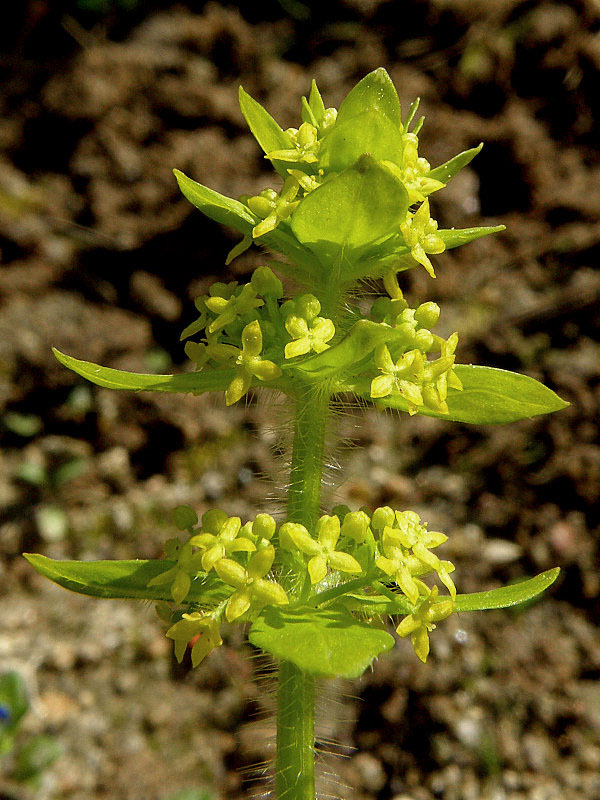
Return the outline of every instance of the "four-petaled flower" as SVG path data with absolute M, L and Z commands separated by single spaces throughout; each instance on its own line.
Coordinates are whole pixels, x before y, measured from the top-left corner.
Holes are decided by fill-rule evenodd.
M 191 545 L 199 547 L 204 551 L 202 555 L 202 568 L 208 573 L 219 560 L 235 552 L 253 552 L 257 549 L 255 545 L 248 537 L 240 536 L 241 522 L 239 517 L 227 517 L 225 519 L 217 521 L 212 525 L 212 529 L 205 528 L 203 523 L 202 532 L 196 534 L 190 540 Z
M 336 545 L 340 537 L 340 521 L 338 516 L 324 516 L 319 519 L 316 530 L 317 540 L 312 537 L 303 525 L 295 523 L 285 523 L 282 527 L 282 533 L 289 538 L 295 547 L 303 553 L 311 557 L 308 563 L 308 571 L 312 585 L 320 582 L 327 574 L 329 568 L 352 574 L 359 574 L 363 572 L 363 568 L 355 558 L 348 553 L 336 550 Z
M 438 224 L 430 215 L 429 202 L 427 198 L 421 205 L 416 212 L 400 225 L 406 244 L 409 248 L 412 256 L 417 262 L 424 266 L 431 277 L 435 277 L 434 269 L 427 254 L 438 254 L 445 251 L 445 243 L 437 232 Z
M 237 370 L 234 378 L 225 393 L 226 405 L 232 405 L 244 396 L 250 388 L 253 376 L 264 382 L 278 378 L 282 373 L 280 368 L 272 361 L 261 358 L 263 343 L 261 327 L 259 321 L 255 320 L 244 327 L 241 337 L 242 349 L 236 360 Z
M 206 656 L 214 649 L 222 644 L 218 623 L 211 617 L 198 612 L 184 613 L 181 620 L 172 625 L 165 635 L 174 641 L 174 652 L 177 660 L 180 664 L 189 643 L 193 641 L 191 656 L 193 667 L 197 667 Z
M 404 638 L 410 635 L 412 644 L 416 654 L 421 661 L 425 663 L 429 652 L 429 633 L 435 629 L 435 624 L 451 615 L 455 609 L 454 600 L 448 599 L 438 601 L 438 587 L 434 586 L 410 615 L 406 616 L 398 626 L 396 630 L 400 637 Z
M 224 583 L 237 589 L 228 600 L 225 613 L 228 621 L 232 621 L 240 617 L 250 609 L 257 610 L 268 604 L 283 605 L 290 603 L 288 597 L 282 586 L 278 583 L 264 578 L 270 572 L 275 556 L 275 550 L 273 545 L 268 545 L 251 556 L 247 569 L 232 559 L 225 558 L 215 562 L 215 569 Z

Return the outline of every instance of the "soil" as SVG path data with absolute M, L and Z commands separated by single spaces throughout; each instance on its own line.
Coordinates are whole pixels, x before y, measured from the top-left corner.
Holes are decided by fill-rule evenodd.
M 363 800 L 593 800 L 600 797 L 599 399 L 600 197 L 600 8 L 596 0 L 442 0 L 226 3 L 28 0 L 1 15 L 0 98 L 0 664 L 25 676 L 33 703 L 22 737 L 45 731 L 59 740 L 64 752 L 37 789 L 15 787 L 0 777 L 0 796 L 54 800 L 165 800 L 184 787 L 202 788 L 225 800 L 260 791 L 252 765 L 267 759 L 273 736 L 268 670 L 233 629 L 224 646 L 197 670 L 174 662 L 158 620 L 142 604 L 92 600 L 69 594 L 38 578 L 19 555 L 26 550 L 66 559 L 158 557 L 173 506 L 186 502 L 201 512 L 212 504 L 243 517 L 274 507 L 272 490 L 282 481 L 268 409 L 255 401 L 228 410 L 209 398 L 116 393 L 87 386 L 53 359 L 51 345 L 77 357 L 124 369 L 165 372 L 185 367 L 178 333 L 193 317 L 192 299 L 214 278 L 243 279 L 261 259 L 256 253 L 222 266 L 236 236 L 203 218 L 178 194 L 171 170 L 175 167 L 230 196 L 257 192 L 272 180 L 236 106 L 240 82 L 286 127 L 298 120 L 299 101 L 315 76 L 328 104 L 335 106 L 358 79 L 381 64 L 391 73 L 405 108 L 418 95 L 426 118 L 420 149 L 433 165 L 485 140 L 483 153 L 434 200 L 441 227 L 505 223 L 508 231 L 437 257 L 435 284 L 422 271 L 406 274 L 405 289 L 413 302 L 434 299 L 442 305 L 442 332 L 460 331 L 459 361 L 518 370 L 543 381 L 572 404 L 565 412 L 504 427 L 468 427 L 422 417 L 410 419 L 358 411 L 344 434 L 358 446 L 340 453 L 335 502 L 410 507 L 449 537 L 460 591 L 482 590 L 559 565 L 562 577 L 546 598 L 524 610 L 453 617 L 432 636 L 432 656 L 424 667 L 403 641 L 360 681 L 325 687 L 320 750 L 345 756 L 334 766 L 347 790 L 329 791 Z

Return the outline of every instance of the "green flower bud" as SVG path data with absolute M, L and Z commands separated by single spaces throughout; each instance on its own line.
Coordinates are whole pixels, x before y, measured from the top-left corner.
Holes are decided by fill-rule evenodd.
M 371 526 L 374 532 L 376 532 L 381 535 L 386 526 L 392 526 L 394 522 L 395 516 L 394 510 L 387 506 L 378 508 L 374 511 L 371 520 Z
M 268 514 L 264 513 L 260 513 L 255 519 L 252 526 L 252 533 L 259 538 L 267 539 L 268 540 L 272 539 L 276 529 L 276 524 L 274 518 Z
M 253 273 L 251 280 L 251 284 L 256 294 L 260 295 L 264 297 L 270 296 L 279 299 L 283 296 L 283 288 L 281 282 L 269 267 L 263 266 L 259 266 Z
M 210 533 L 217 535 L 219 533 L 222 527 L 228 519 L 228 515 L 223 510 L 216 508 L 207 510 L 201 517 L 202 525 L 202 531 Z
M 172 510 L 172 518 L 175 525 L 178 529 L 183 531 L 192 529 L 198 522 L 198 517 L 196 512 L 191 508 L 189 506 L 181 505 Z
M 418 324 L 424 328 L 431 329 L 437 324 L 440 314 L 440 308 L 435 302 L 430 301 L 420 305 L 414 313 L 414 317 Z
M 346 513 L 341 528 L 341 534 L 350 538 L 359 543 L 364 542 L 366 537 L 369 523 L 369 517 L 365 512 L 361 511 Z

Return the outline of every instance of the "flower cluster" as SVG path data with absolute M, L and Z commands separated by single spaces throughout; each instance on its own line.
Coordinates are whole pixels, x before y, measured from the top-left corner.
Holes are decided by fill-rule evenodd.
M 150 581 L 149 586 L 169 586 L 172 599 L 177 606 L 187 606 L 188 612 L 175 611 L 175 618 L 164 604 L 160 608 L 161 616 L 171 624 L 166 636 L 174 640 L 176 657 L 181 661 L 188 642 L 192 641 L 192 660 L 195 665 L 221 643 L 219 625 L 223 616 L 228 621 L 253 619 L 266 605 L 294 607 L 313 600 L 318 602 L 320 594 L 343 597 L 350 585 L 354 600 L 362 596 L 371 598 L 379 586 L 396 605 L 388 613 L 410 612 L 396 628 L 400 636 L 410 635 L 417 655 L 424 661 L 428 652 L 428 634 L 438 621 L 452 614 L 456 592 L 450 573 L 454 571 L 454 565 L 431 552 L 448 539 L 444 534 L 427 530 L 416 513 L 381 507 L 370 513 L 365 509 L 350 511 L 346 506 L 338 506 L 332 515 L 323 515 L 312 530 L 299 523 L 287 521 L 278 526 L 273 517 L 263 513 L 243 525 L 239 517 L 230 517 L 219 508 L 206 511 L 199 522 L 195 512 L 184 506 L 175 510 L 175 522 L 189 537 L 184 543 L 175 538 L 166 543 L 165 559 L 173 564 Z M 193 586 L 195 581 L 205 587 L 212 573 L 214 600 L 212 606 L 207 600 L 211 592 L 201 591 L 202 603 L 194 599 Z M 438 600 L 438 586 L 429 587 L 422 579 L 435 574 L 449 594 L 449 598 Z M 290 581 L 290 572 L 296 571 L 298 580 Z
M 446 340 L 430 332 L 439 319 L 440 310 L 436 303 L 427 301 L 414 310 L 409 307 L 399 287 L 395 273 L 389 273 L 383 281 L 390 297 L 377 299 L 371 308 L 371 316 L 376 320 L 394 328 L 398 335 L 391 344 L 382 343 L 375 349 L 374 362 L 380 373 L 371 382 L 371 398 L 376 399 L 396 394 L 405 398 L 410 414 L 416 414 L 423 405 L 437 412 L 448 413 L 447 398 L 448 387 L 462 390 L 462 383 L 454 371 L 455 352 L 459 337 L 455 332 Z M 428 360 L 426 355 L 435 351 L 441 353 L 437 359 Z
M 414 261 L 424 266 L 431 275 L 435 277 L 428 255 L 442 253 L 445 249 L 444 242 L 437 233 L 437 223 L 430 215 L 428 196 L 444 187 L 445 183 L 432 176 L 429 162 L 418 154 L 418 133 L 423 123 L 423 118 L 419 119 L 413 130 L 409 130 L 418 107 L 418 100 L 412 105 L 404 122 L 398 120 L 397 128 L 389 130 L 390 124 L 386 117 L 381 132 L 382 114 L 371 117 L 344 109 L 337 126 L 338 111 L 334 108 L 325 108 L 314 81 L 309 101 L 303 98 L 302 111 L 303 122 L 298 129 L 290 128 L 281 133 L 288 147 L 268 151 L 265 156 L 275 164 L 284 165 L 279 171 L 285 179 L 279 192 L 269 187 L 255 196 L 244 196 L 240 199 L 260 221 L 252 230 L 252 238 L 257 239 L 274 230 L 281 224 L 287 229 L 291 217 L 303 199 L 315 189 L 338 175 L 341 167 L 348 166 L 338 157 L 351 126 L 372 124 L 375 136 L 379 132 L 389 137 L 392 143 L 389 153 L 382 153 L 393 157 L 379 159 L 379 163 L 402 183 L 407 193 L 409 207 L 419 204 L 417 209 L 406 213 L 406 219 L 400 221 L 395 243 L 395 249 L 405 247 Z M 249 246 L 250 240 L 244 240 L 242 250 Z

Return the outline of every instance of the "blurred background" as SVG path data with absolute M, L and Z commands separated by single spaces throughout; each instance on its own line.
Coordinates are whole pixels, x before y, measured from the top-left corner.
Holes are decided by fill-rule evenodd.
M 265 759 L 273 726 L 268 718 L 260 731 L 248 723 L 269 709 L 250 647 L 232 630 L 222 648 L 197 670 L 175 664 L 154 612 L 136 603 L 81 599 L 38 579 L 19 554 L 28 550 L 59 558 L 158 558 L 174 505 L 187 502 L 200 512 L 215 505 L 244 518 L 272 507 L 269 500 L 281 479 L 270 410 L 253 401 L 227 409 L 213 398 L 114 393 L 88 385 L 54 361 L 50 347 L 116 368 L 147 372 L 187 369 L 179 333 L 195 316 L 193 300 L 213 280 L 242 280 L 262 259 L 257 250 L 224 267 L 225 256 L 238 237 L 205 219 L 179 195 L 171 171 L 175 167 L 227 195 L 254 194 L 275 182 L 239 111 L 236 92 L 241 82 L 285 127 L 298 124 L 301 98 L 316 78 L 327 105 L 337 105 L 355 82 L 379 65 L 389 69 L 405 109 L 417 95 L 426 116 L 420 151 L 434 167 L 461 150 L 486 142 L 479 157 L 431 202 L 441 227 L 507 224 L 507 231 L 437 257 L 435 283 L 420 269 L 401 276 L 411 305 L 433 299 L 443 307 L 439 333 L 460 332 L 458 360 L 521 371 L 543 381 L 573 405 L 561 413 L 500 428 L 467 427 L 432 419 L 357 413 L 342 433 L 358 446 L 336 454 L 343 468 L 332 501 L 409 508 L 450 536 L 445 555 L 456 563 L 458 591 L 478 591 L 559 565 L 563 574 L 546 599 L 524 610 L 453 617 L 432 636 L 432 656 L 424 667 L 403 641 L 360 681 L 329 687 L 321 749 L 344 753 L 336 768 L 353 797 L 383 800 L 565 800 L 600 797 L 599 397 L 600 199 L 600 5 L 597 0 L 338 0 L 323 4 L 288 0 L 240 3 L 121 0 L 23 0 L 0 13 L 0 671 L 16 670 L 27 685 L 31 706 L 19 733 L 21 745 L 40 732 L 57 740 L 63 753 L 35 786 L 16 781 L 8 760 L 0 761 L 0 798 L 168 800 L 184 788 L 207 797 L 240 798 L 254 791 L 250 766 Z

